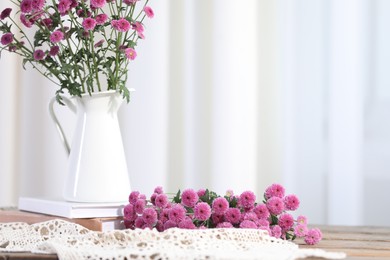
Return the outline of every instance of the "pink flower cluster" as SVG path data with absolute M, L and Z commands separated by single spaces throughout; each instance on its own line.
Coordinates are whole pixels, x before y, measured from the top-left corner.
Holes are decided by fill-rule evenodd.
M 229 190 L 225 196 L 219 196 L 214 192 L 202 189 L 197 191 L 190 189 L 178 192 L 174 198 L 170 201 L 161 187 L 157 187 L 148 201 L 145 195 L 135 191 L 131 192 L 129 199 L 129 204 L 124 207 L 124 222 L 126 227 L 131 229 L 140 228 L 155 228 L 159 231 L 163 231 L 170 228 L 201 229 L 208 228 L 249 228 L 266 230 L 270 235 L 275 237 L 289 240 L 293 240 L 297 237 L 303 238 L 306 243 L 312 245 L 318 243 L 322 237 L 321 231 L 316 228 L 310 230 L 307 226 L 307 219 L 303 216 L 299 216 L 295 219 L 288 211 L 295 211 L 299 206 L 299 200 L 296 195 L 285 195 L 284 187 L 278 184 L 273 184 L 266 189 L 264 196 L 264 200 L 260 203 L 256 202 L 256 195 L 251 191 L 245 191 L 239 195 L 234 195 L 233 191 Z
M 80 96 L 84 93 L 91 93 L 107 90 L 117 90 L 130 103 L 130 92 L 127 88 L 129 63 L 137 58 L 136 49 L 139 41 L 145 39 L 145 25 L 147 20 L 154 17 L 154 11 L 149 5 L 150 0 L 1 0 L 14 5 L 14 8 L 6 8 L 0 11 L 0 53 L 4 50 L 21 56 L 23 60 L 23 66 L 28 65 L 56 84 L 58 88 L 55 92 L 56 99 L 61 105 L 63 97 L 67 92 L 70 96 Z
M 54 57 L 59 54 L 60 48 L 55 47 L 67 38 L 70 38 L 62 26 L 57 22 L 59 17 L 68 15 L 73 19 L 80 19 L 79 23 L 73 24 L 81 24 L 81 27 L 71 32 L 83 30 L 82 35 L 86 38 L 90 37 L 90 33 L 94 33 L 98 26 L 103 27 L 107 27 L 121 33 L 129 32 L 131 29 L 137 35 L 139 39 L 144 39 L 144 27 L 141 21 L 136 21 L 129 18 L 117 18 L 117 15 L 108 16 L 102 8 L 114 0 L 90 0 L 89 6 L 85 6 L 84 1 L 76 0 L 60 0 L 53 2 L 45 0 L 20 0 L 20 21 L 25 27 L 30 28 L 35 25 L 39 26 L 38 30 L 43 30 L 45 34 L 51 35 L 47 38 L 48 50 L 37 49 L 31 50 L 32 58 L 36 61 L 41 61 L 45 59 L 47 55 Z M 13 44 L 15 35 L 10 32 L 5 32 L 1 37 L 1 44 L 15 48 L 19 46 L 18 44 Z M 123 53 L 128 60 L 134 60 L 136 56 L 134 48 L 135 44 L 129 44 Z M 142 13 L 149 18 L 154 18 L 154 13 L 150 6 L 143 6 Z M 4 20 L 10 16 L 12 9 L 7 7 L 0 14 L 0 21 Z M 140 0 L 124 0 L 123 4 L 133 6 Z M 93 45 L 96 47 L 102 47 L 104 42 L 100 41 Z M 51 10 L 55 11 L 53 14 Z

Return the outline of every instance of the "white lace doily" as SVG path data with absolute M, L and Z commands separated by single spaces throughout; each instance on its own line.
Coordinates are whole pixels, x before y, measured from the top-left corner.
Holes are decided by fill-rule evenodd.
M 217 229 L 189 230 L 173 228 L 163 232 L 159 232 L 155 230 L 118 230 L 106 232 L 99 232 L 91 231 L 79 225 L 61 220 L 53 220 L 31 225 L 24 223 L 0 223 L 0 251 L 16 252 L 25 251 L 37 253 L 57 254 L 59 259 L 193 259 L 271 259 L 283 260 L 302 258 L 313 256 L 331 259 L 341 259 L 346 257 L 344 253 L 325 252 L 319 249 L 301 249 L 294 243 L 270 237 L 266 231 L 251 229 Z

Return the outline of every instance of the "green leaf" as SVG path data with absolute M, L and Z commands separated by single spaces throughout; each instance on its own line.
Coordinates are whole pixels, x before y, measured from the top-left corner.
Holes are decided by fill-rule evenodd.
M 4 24 L 0 26 L 0 31 L 3 31 L 1 32 L 6 33 L 11 32 L 11 26 L 13 25 L 9 25 L 9 27 L 7 23 L 4 23 Z
M 228 199 L 229 203 L 229 207 L 236 207 L 238 202 L 238 199 L 237 198 L 233 196 L 234 197 L 230 197 L 229 201 Z
M 206 189 L 205 194 L 199 198 L 202 202 L 206 202 L 207 203 L 209 199 L 209 191 L 210 190 Z
M 125 100 L 126 98 L 126 102 L 129 103 L 130 101 L 130 93 L 126 86 L 124 85 L 126 84 L 121 84 L 120 88 L 120 92 L 122 95 Z
M 185 207 L 187 214 L 193 214 L 194 213 L 194 209 L 189 207 Z
M 31 62 L 31 60 L 27 58 L 24 58 L 22 62 L 22 66 L 24 70 L 26 70 L 26 66 L 25 68 L 27 62 Z
M 179 189 L 175 197 L 173 198 L 173 202 L 176 203 L 181 203 L 181 193 L 180 189 Z
M 263 203 L 266 203 L 267 199 L 265 192 L 263 195 L 264 200 L 263 198 Z
M 278 224 L 278 220 L 277 216 L 271 214 L 271 224 L 269 225 L 277 225 Z
M 60 90 L 57 90 L 55 94 L 56 100 L 59 104 L 64 105 L 65 105 L 62 101 L 63 99 L 61 95 L 62 93 L 63 95 L 63 93 L 62 89 L 58 89 Z
M 43 46 L 41 45 L 45 42 L 49 40 L 48 39 L 49 35 L 44 32 L 40 30 L 39 30 L 35 33 L 34 40 L 34 47 L 36 47 Z
M 82 85 L 77 82 L 71 82 L 68 80 L 62 80 L 60 81 L 61 89 L 67 89 L 70 95 L 74 96 L 78 96 L 80 97 L 82 93 L 81 86 Z

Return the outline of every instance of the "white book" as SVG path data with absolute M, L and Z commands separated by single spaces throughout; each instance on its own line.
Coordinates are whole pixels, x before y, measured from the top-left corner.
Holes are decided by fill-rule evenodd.
M 129 202 L 103 203 L 86 203 L 72 202 L 61 200 L 37 198 L 25 197 L 20 197 L 18 206 L 19 210 L 45 214 L 62 217 L 69 218 L 93 218 L 110 217 L 114 217 L 123 216 L 123 209 Z

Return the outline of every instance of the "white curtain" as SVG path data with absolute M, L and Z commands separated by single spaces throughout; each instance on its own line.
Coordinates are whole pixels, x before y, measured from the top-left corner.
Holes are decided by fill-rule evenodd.
M 390 113 L 390 74 L 386 71 L 390 64 L 390 36 L 388 32 L 390 5 L 387 0 L 302 0 L 288 1 L 247 0 L 243 2 L 228 0 L 160 0 L 151 2 L 156 14 L 155 18 L 147 23 L 146 40 L 139 43 L 137 60 L 131 65 L 128 86 L 136 89 L 130 104 L 122 106 L 120 117 L 132 188 L 150 194 L 155 186 L 162 185 L 166 191 L 174 192 L 180 188 L 209 188 L 221 193 L 230 188 L 238 192 L 248 189 L 253 190 L 260 196 L 266 186 L 274 182 L 284 183 L 288 192 L 297 194 L 301 199 L 301 213 L 307 215 L 312 223 L 388 225 L 390 205 L 378 202 L 378 198 L 385 198 L 390 185 Z M 66 156 L 47 111 L 47 105 L 55 90 L 49 83 L 31 70 L 21 71 L 19 60 L 7 53 L 3 53 L 0 64 L 3 93 L 0 97 L 0 206 L 15 205 L 19 195 L 60 197 L 66 170 Z M 59 106 L 58 112 L 71 139 L 74 117 L 66 108 Z M 8 1 L 1 1 L 0 8 L 5 8 Z

